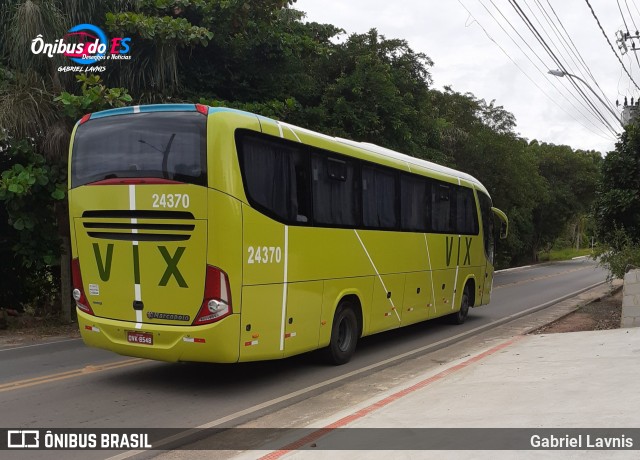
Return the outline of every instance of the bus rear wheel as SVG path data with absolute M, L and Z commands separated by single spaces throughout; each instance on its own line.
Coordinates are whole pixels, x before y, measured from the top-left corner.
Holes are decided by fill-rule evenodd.
M 354 309 L 350 302 L 342 302 L 338 307 L 334 316 L 329 346 L 326 350 L 326 356 L 329 362 L 336 365 L 341 365 L 347 363 L 351 358 L 355 351 L 358 338 L 358 323 Z
M 452 315 L 451 314 L 452 321 L 456 324 L 463 324 L 466 320 L 468 316 L 470 306 L 469 297 L 469 288 L 467 284 L 464 289 L 462 297 L 460 310 Z

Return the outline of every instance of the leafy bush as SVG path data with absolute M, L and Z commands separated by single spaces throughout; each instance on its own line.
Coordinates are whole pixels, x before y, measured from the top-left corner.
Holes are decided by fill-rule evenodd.
M 627 271 L 632 268 L 640 268 L 640 244 L 634 241 L 624 228 L 615 228 L 610 235 L 610 243 L 597 248 L 594 252 L 593 257 L 599 261 L 599 265 L 605 268 L 609 271 L 608 279 L 618 278 L 622 279 Z
M 55 264 L 59 256 L 59 243 L 54 204 L 65 198 L 66 184 L 65 185 L 66 171 L 64 165 L 50 165 L 44 157 L 36 152 L 34 144 L 28 140 L 7 140 L 2 154 L 10 159 L 13 165 L 0 174 L 0 202 L 5 206 L 9 224 L 16 232 L 17 238 L 12 247 L 22 266 L 39 270 Z

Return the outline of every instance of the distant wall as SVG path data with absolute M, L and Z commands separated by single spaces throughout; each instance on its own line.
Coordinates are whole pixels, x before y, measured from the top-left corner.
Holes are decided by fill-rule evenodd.
M 621 327 L 640 327 L 640 270 L 630 270 L 625 276 L 624 281 L 623 296 L 621 322 Z

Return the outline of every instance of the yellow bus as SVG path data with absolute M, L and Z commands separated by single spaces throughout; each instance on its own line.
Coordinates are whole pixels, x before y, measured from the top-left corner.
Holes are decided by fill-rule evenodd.
M 338 365 L 350 360 L 361 337 L 446 315 L 461 324 L 471 308 L 489 303 L 493 277 L 494 234 L 492 213 L 501 218 L 502 236 L 506 236 L 507 217 L 493 206 L 486 188 L 473 176 L 374 145 L 331 137 L 254 114 L 225 108 L 188 104 L 131 106 L 85 115 L 74 127 L 70 148 L 68 193 L 72 241 L 72 275 L 80 329 L 85 344 L 125 355 L 167 361 L 236 362 L 277 359 L 324 347 L 327 357 Z

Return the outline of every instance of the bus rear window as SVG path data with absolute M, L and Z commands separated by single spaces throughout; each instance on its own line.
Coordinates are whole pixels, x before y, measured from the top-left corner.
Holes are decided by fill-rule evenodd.
M 72 152 L 71 183 L 72 188 L 97 181 L 114 178 L 159 178 L 200 185 L 206 185 L 206 117 L 197 112 L 148 112 L 91 119 L 77 128 Z

